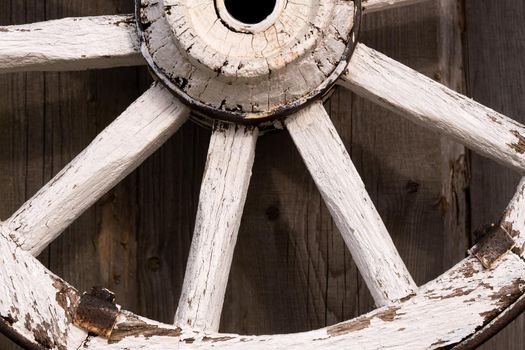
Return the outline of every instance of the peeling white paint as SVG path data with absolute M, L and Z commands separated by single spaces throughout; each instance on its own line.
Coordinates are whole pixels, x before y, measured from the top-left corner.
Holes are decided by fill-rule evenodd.
M 352 58 L 347 72 L 341 80 L 341 85 L 370 100 L 416 123 L 450 137 L 476 151 L 518 171 L 525 174 L 525 126 L 448 88 L 388 57 L 360 43 Z
M 415 284 L 393 243 L 384 224 L 368 194 L 362 181 L 345 147 L 329 117 L 321 103 L 315 103 L 285 120 L 285 124 L 301 154 L 349 250 L 375 301 L 377 306 L 384 306 L 414 293 L 417 289 Z
M 258 135 L 258 128 L 239 126 L 218 122 L 213 131 L 209 148 L 206 168 L 201 187 L 195 229 L 186 270 L 181 296 L 175 318 L 175 325 L 190 327 L 195 330 L 218 331 L 222 309 L 234 251 L 250 180 L 255 156 L 255 148 Z
M 97 136 L 91 144 L 45 186 L 40 190 L 3 224 L 12 232 L 11 236 L 19 246 L 36 256 L 79 216 L 107 192 L 142 163 L 145 159 L 162 145 L 169 137 L 173 135 L 188 118 L 190 111 L 160 85 L 155 84 L 136 101 L 118 118 Z
M 142 65 L 146 62 L 140 54 L 140 46 L 133 16 L 129 15 L 69 18 L 29 24 L 0 27 L 0 73 L 27 71 L 71 71 L 106 68 L 124 66 Z

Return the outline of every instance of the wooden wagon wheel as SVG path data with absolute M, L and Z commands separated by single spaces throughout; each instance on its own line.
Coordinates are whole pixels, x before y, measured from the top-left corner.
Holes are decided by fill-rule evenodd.
M 27 349 L 311 349 L 315 348 L 402 349 L 473 348 L 492 335 L 521 312 L 525 304 L 525 263 L 522 258 L 525 239 L 525 180 L 499 222 L 489 229 L 485 238 L 469 251 L 469 256 L 438 278 L 418 288 L 413 282 L 322 104 L 336 83 L 357 93 L 421 125 L 448 136 L 524 174 L 525 170 L 525 127 L 520 124 L 449 89 L 356 41 L 362 13 L 414 3 L 418 0 L 332 0 L 261 0 L 256 3 L 230 0 L 136 0 L 137 15 L 74 18 L 0 28 L 0 72 L 79 70 L 144 64 L 144 57 L 158 81 L 95 139 L 78 157 L 0 226 L 0 330 Z M 257 137 L 266 128 L 285 128 L 290 133 L 317 185 L 379 309 L 355 319 L 322 329 L 298 334 L 267 336 L 246 336 L 217 333 L 228 276 L 253 163 Z M 49 271 L 34 258 L 87 208 L 149 156 L 189 118 L 192 111 L 194 120 L 212 125 L 213 129 L 201 191 L 195 231 L 180 302 L 173 325 L 162 324 L 131 314 L 114 304 L 114 296 L 107 290 L 95 289 L 81 295 L 76 289 Z

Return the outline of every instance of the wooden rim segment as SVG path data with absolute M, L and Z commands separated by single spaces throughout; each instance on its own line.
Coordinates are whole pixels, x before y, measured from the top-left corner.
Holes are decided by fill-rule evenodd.
M 496 232 L 511 240 L 511 245 L 493 246 L 490 239 L 479 243 L 476 251 L 438 278 L 418 288 L 404 265 L 320 99 L 326 90 L 316 89 L 280 110 L 256 115 L 206 110 L 185 101 L 200 112 L 209 112 L 210 116 L 244 123 L 289 115 L 284 123 L 314 179 L 379 308 L 355 319 L 314 331 L 287 335 L 249 336 L 217 333 L 225 290 L 253 164 L 258 134 L 257 127 L 215 121 L 199 204 L 197 223 L 180 304 L 173 326 L 151 321 L 121 309 L 102 293 L 81 294 L 73 287 L 49 271 L 34 257 L 95 201 L 152 153 L 188 119 L 191 110 L 159 83 L 155 84 L 96 138 L 90 146 L 8 220 L 0 225 L 0 331 L 28 349 L 236 349 L 339 349 L 348 345 L 363 349 L 405 349 L 472 348 L 501 328 L 525 307 L 525 264 L 525 179 L 496 227 Z M 525 169 L 525 127 L 432 81 L 402 65 L 356 42 L 352 33 L 341 60 L 334 63 L 335 76 L 324 81 L 327 89 L 343 74 L 340 84 L 416 122 L 445 134 L 523 173 Z M 117 22 L 118 16 L 76 19 L 67 19 L 32 25 L 0 27 L 0 46 L 12 50 L 0 56 L 0 71 L 86 69 L 141 63 L 136 44 L 137 36 L 130 30 L 129 16 L 124 24 Z M 50 54 L 51 41 L 42 39 L 61 36 L 53 25 L 80 35 L 93 25 L 93 38 L 108 38 L 101 47 L 84 49 L 72 40 L 57 40 L 56 53 Z M 169 6 L 187 3 L 181 0 L 155 0 L 141 0 L 159 12 L 138 11 L 142 18 L 168 18 L 158 25 L 183 37 L 174 21 L 170 24 Z M 364 11 L 375 11 L 417 2 L 413 0 L 363 0 Z M 33 44 L 38 54 L 26 56 L 29 49 L 16 44 L 25 40 Z M 209 67 L 210 62 L 199 61 L 186 47 L 186 60 Z M 358 45 L 347 71 L 344 54 L 354 50 Z M 352 29 L 356 31 L 361 9 L 358 5 Z M 480 251 L 491 255 L 490 268 Z M 94 336 L 84 329 L 94 330 L 106 337 Z M 264 32 L 265 26 L 243 29 Z M 244 80 L 257 71 L 247 71 Z M 195 6 L 210 3 L 200 0 Z
M 125 311 L 120 311 L 109 339 L 91 336 L 70 323 L 80 299 L 79 293 L 65 282 L 48 271 L 35 259 L 18 248 L 8 237 L 4 227 L 0 236 L 0 248 L 11 253 L 1 257 L 0 270 L 1 289 L 16 288 L 15 298 L 0 301 L 0 320 L 2 331 L 29 349 L 55 348 L 60 349 L 145 349 L 233 349 L 273 349 L 277 348 L 326 349 L 337 349 L 346 344 L 365 349 L 378 349 L 385 345 L 392 349 L 421 348 L 440 348 L 460 343 L 480 329 L 497 319 L 499 314 L 516 305 L 525 290 L 525 262 L 514 253 L 507 254 L 493 270 L 485 269 L 475 257 L 468 257 L 440 277 L 421 287 L 415 295 L 352 320 L 319 330 L 290 335 L 264 336 L 251 336 L 198 332 L 191 329 L 162 324 L 142 318 Z M 38 277 L 39 287 L 34 293 L 27 289 L 28 279 L 33 280 Z M 40 311 L 31 307 L 35 302 L 49 304 L 48 308 Z M 13 278 L 9 277 L 13 271 L 21 271 Z

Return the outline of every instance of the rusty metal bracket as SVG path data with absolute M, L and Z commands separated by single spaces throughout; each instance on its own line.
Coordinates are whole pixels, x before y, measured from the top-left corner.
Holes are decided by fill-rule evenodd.
M 479 242 L 474 247 L 469 250 L 469 253 L 477 258 L 485 268 L 489 269 L 493 268 L 498 260 L 516 246 L 516 242 L 505 228 L 500 225 L 492 225 L 487 228 L 485 234 Z
M 86 330 L 91 333 L 108 338 L 110 337 L 117 321 L 118 316 L 120 313 L 120 307 L 115 304 L 115 295 L 107 289 L 98 287 L 94 287 L 89 291 L 84 293 L 77 308 L 73 323 L 77 326 Z

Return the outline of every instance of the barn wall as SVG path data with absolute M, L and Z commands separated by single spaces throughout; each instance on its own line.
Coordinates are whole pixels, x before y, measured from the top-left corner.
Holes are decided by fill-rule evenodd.
M 525 5 L 524 1 L 504 0 L 495 1 L 485 0 L 466 0 L 467 66 L 467 78 L 469 95 L 478 101 L 522 123 L 525 123 L 525 72 L 523 68 L 523 57 L 525 57 Z M 472 159 L 472 179 L 471 183 L 472 203 L 472 226 L 473 232 L 485 223 L 496 221 L 515 191 L 519 178 L 516 174 L 493 162 L 473 154 Z M 485 345 L 484 349 L 499 349 L 520 350 L 525 348 L 525 316 L 521 316 L 510 326 Z
M 254 172 L 228 288 L 221 327 L 223 331 L 257 334 L 295 332 L 329 325 L 371 310 L 372 300 L 288 134 L 279 133 L 266 136 L 259 141 Z M 431 280 L 463 257 L 472 239 L 472 229 L 495 218 L 510 197 L 517 178 L 494 164 L 473 155 L 470 170 L 468 152 L 461 146 L 444 139 L 343 90 L 337 90 L 326 105 L 374 201 L 411 273 L 419 284 Z M 150 159 L 86 213 L 39 257 L 42 262 L 82 290 L 98 284 L 116 291 L 120 305 L 135 312 L 170 323 L 179 297 L 190 241 L 210 131 L 188 124 Z M 151 80 L 143 67 L 88 72 L 12 74 L 0 77 L 0 178 L 0 219 L 5 219 L 65 165 L 150 84 Z M 362 38 L 363 42 L 460 91 L 467 91 L 481 102 L 517 118 L 525 105 L 521 99 L 525 77 L 519 65 L 525 47 L 520 19 L 525 19 L 524 6 L 511 1 L 467 0 L 464 8 L 457 0 L 442 0 L 366 16 Z M 62 17 L 132 12 L 132 0 L 0 0 L 0 25 L 30 22 Z M 518 321 L 486 349 L 523 349 L 522 321 Z M 0 349 L 17 349 L 0 338 Z

